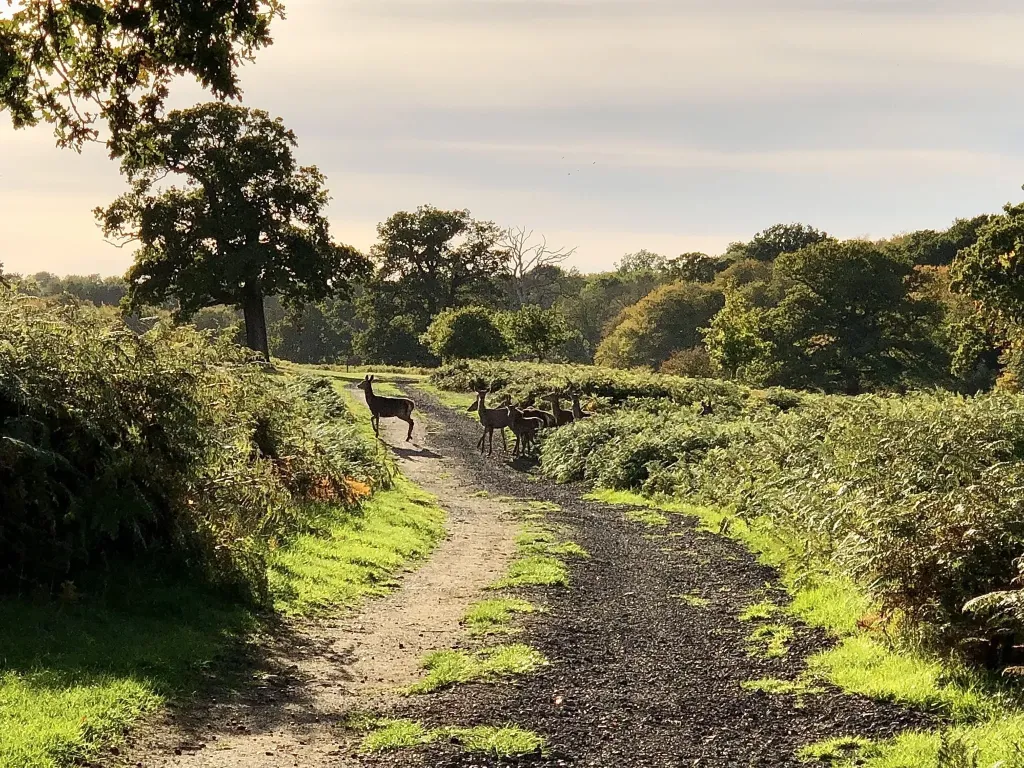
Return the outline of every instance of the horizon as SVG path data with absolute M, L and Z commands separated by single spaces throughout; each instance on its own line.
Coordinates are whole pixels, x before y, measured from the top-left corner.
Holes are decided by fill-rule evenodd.
M 335 238 L 367 251 L 375 239 L 375 226 L 393 213 L 423 204 L 468 209 L 477 218 L 535 230 L 553 246 L 578 249 L 566 263 L 584 272 L 606 271 L 624 254 L 645 249 L 670 257 L 692 250 L 715 254 L 773 224 L 800 221 L 842 238 L 882 239 L 917 229 L 945 229 L 956 219 L 994 212 L 1020 196 L 1024 159 L 1016 138 L 1024 125 L 1024 108 L 1010 97 L 1024 58 L 1017 41 L 1024 30 L 1024 12 L 1009 3 L 984 0 L 963 13 L 956 2 L 841 0 L 824 9 L 806 0 L 785 0 L 768 9 L 752 0 L 730 0 L 714 5 L 663 0 L 443 0 L 403 0 L 383 5 L 365 0 L 293 0 L 273 30 L 275 42 L 241 70 L 244 104 L 281 116 L 298 137 L 297 159 L 322 168 L 333 197 L 330 215 Z M 0 204 L 6 215 L 0 260 L 7 272 L 124 275 L 132 252 L 105 243 L 90 211 L 125 190 L 116 165 L 97 144 L 80 154 L 57 148 L 48 125 L 15 132 L 6 118 L 0 120 Z M 179 81 L 172 87 L 172 108 L 210 99 L 197 85 Z

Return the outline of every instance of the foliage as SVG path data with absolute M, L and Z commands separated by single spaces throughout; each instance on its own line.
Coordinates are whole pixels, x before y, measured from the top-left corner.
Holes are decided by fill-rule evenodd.
M 663 374 L 682 377 L 699 378 L 710 378 L 715 376 L 719 370 L 712 360 L 706 348 L 702 346 L 693 346 L 695 347 L 675 351 L 659 366 L 659 372 Z
M 835 565 L 872 591 L 887 613 L 897 612 L 927 629 L 934 640 L 955 644 L 975 636 L 1002 637 L 1007 630 L 1019 631 L 1020 615 L 973 616 L 961 610 L 967 601 L 990 593 L 1016 590 L 1016 560 L 1024 549 L 1020 487 L 1024 474 L 1024 411 L 1018 398 L 1003 395 L 964 400 L 951 395 L 919 395 L 897 399 L 865 396 L 854 399 L 831 397 L 804 398 L 799 406 L 773 415 L 765 409 L 748 409 L 740 418 L 698 417 L 689 412 L 627 410 L 564 427 L 545 439 L 541 455 L 545 473 L 558 480 L 590 479 L 606 487 L 665 493 L 735 509 L 742 519 L 770 521 L 777 532 L 801 544 L 795 556 L 808 564 Z M 997 643 L 963 646 L 978 659 L 998 666 L 1012 662 L 1011 637 Z
M 551 357 L 554 351 L 572 339 L 575 335 L 562 313 L 556 309 L 544 309 L 537 305 L 526 305 L 516 311 L 504 313 L 500 319 L 501 326 L 510 347 L 515 353 L 537 359 L 540 363 Z
M 264 553 L 270 536 L 285 539 L 315 525 L 317 504 L 352 502 L 351 480 L 378 485 L 381 480 L 371 444 L 356 437 L 351 426 L 337 419 L 344 411 L 329 384 L 312 381 L 292 382 L 269 377 L 248 363 L 236 346 L 210 340 L 187 328 L 158 327 L 142 337 L 95 312 L 75 307 L 52 307 L 8 291 L 0 296 L 0 570 L 9 589 L 20 590 L 32 582 L 55 585 L 101 563 L 138 556 L 165 560 L 257 594 L 265 589 Z
M 454 742 L 468 753 L 484 754 L 502 757 L 515 757 L 540 752 L 544 749 L 545 742 L 538 734 L 512 726 L 497 727 L 491 726 L 476 726 L 470 727 L 450 726 L 428 729 L 415 721 L 390 719 L 377 722 L 372 732 L 362 739 L 361 751 L 371 753 L 420 746 L 442 741 Z
M 661 286 L 624 311 L 614 323 L 614 330 L 603 339 L 595 354 L 595 364 L 621 368 L 648 366 L 656 368 L 678 350 L 695 347 L 701 343 L 701 330 L 722 307 L 723 301 L 720 293 L 697 284 L 680 281 Z
M 473 653 L 456 650 L 443 650 L 431 652 L 424 658 L 423 667 L 426 671 L 424 678 L 409 688 L 410 693 L 421 694 L 458 684 L 476 681 L 486 682 L 529 673 L 549 664 L 548 660 L 538 651 L 522 643 L 489 647 Z
M 751 301 L 752 290 L 749 284 L 723 316 L 716 317 L 706 338 L 710 353 L 722 368 L 751 382 L 856 393 L 877 388 L 895 388 L 925 377 L 924 370 L 932 352 L 928 346 L 927 320 L 936 310 L 933 304 L 910 292 L 911 267 L 867 242 L 825 240 L 820 243 L 779 257 L 773 264 L 771 280 L 762 287 L 768 301 Z
M 741 247 L 745 257 L 756 261 L 767 262 L 773 261 L 784 254 L 796 252 L 808 247 L 822 243 L 830 239 L 828 234 L 805 224 L 795 223 L 791 224 L 776 224 L 756 234 L 748 243 Z
M 986 214 L 968 219 L 957 219 L 949 229 L 943 231 L 921 230 L 912 232 L 892 238 L 884 244 L 885 248 L 904 260 L 914 265 L 937 266 L 947 266 L 951 264 L 959 251 L 973 245 L 977 240 L 979 231 L 995 217 Z
M 966 294 L 996 316 L 1018 323 L 1024 322 L 1024 264 L 1020 257 L 1024 240 L 1024 204 L 1013 205 L 1007 204 L 1004 215 L 995 217 L 980 230 L 977 241 L 970 247 L 960 252 L 952 267 L 952 290 Z
M 111 131 L 109 145 L 114 155 L 125 151 L 125 137 L 141 123 L 153 123 L 159 117 L 173 78 L 189 74 L 219 98 L 240 97 L 237 69 L 259 49 L 271 44 L 270 24 L 284 12 L 278 0 L 233 0 L 229 3 L 201 0 L 185 3 L 170 0 L 75 2 L 64 0 L 23 0 L 8 19 L 0 18 L 0 108 L 9 112 L 15 128 L 32 125 L 43 119 L 54 124 L 59 144 L 77 148 L 98 135 L 97 124 L 105 123 Z
M 443 310 L 433 320 L 421 339 L 433 355 L 447 362 L 455 359 L 501 357 L 507 352 L 507 342 L 496 322 L 495 312 L 479 306 L 469 306 L 456 309 L 451 308 Z
M 621 370 L 583 365 L 464 361 L 438 368 L 431 376 L 431 382 L 440 389 L 465 392 L 485 388 L 499 396 L 508 393 L 516 402 L 535 403 L 554 389 L 563 392 L 573 391 L 621 404 L 633 398 L 667 398 L 677 404 L 690 405 L 709 399 L 716 409 L 740 410 L 751 396 L 746 388 L 731 382 L 702 379 L 689 379 L 636 370 Z
M 137 149 L 121 161 L 132 189 L 96 214 L 108 236 L 141 241 L 129 274 L 128 308 L 176 298 L 179 317 L 188 318 L 201 307 L 224 303 L 244 309 L 248 346 L 270 358 L 263 298 L 277 294 L 292 302 L 346 294 L 349 280 L 363 271 L 366 261 L 355 249 L 333 243 L 324 211 L 328 201 L 323 175 L 314 167 L 298 167 L 294 159 L 295 135 L 265 112 L 216 103 L 175 111 L 156 126 L 140 128 L 132 140 Z M 159 186 L 169 171 L 185 178 L 184 186 Z

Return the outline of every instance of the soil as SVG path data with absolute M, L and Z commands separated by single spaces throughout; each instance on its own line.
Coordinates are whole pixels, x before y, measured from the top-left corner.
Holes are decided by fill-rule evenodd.
M 449 535 L 422 567 L 404 576 L 401 588 L 387 598 L 367 604 L 359 614 L 293 629 L 275 641 L 254 682 L 219 702 L 164 718 L 139 739 L 127 762 L 149 766 L 348 766 L 387 767 L 580 766 L 655 768 L 683 766 L 782 766 L 798 764 L 794 754 L 800 746 L 834 736 L 886 737 L 927 722 L 925 715 L 835 691 L 801 698 L 742 690 L 741 682 L 764 677 L 797 679 L 807 656 L 831 644 L 822 632 L 798 625 L 788 653 L 777 660 L 749 654 L 747 638 L 754 626 L 737 618 L 743 607 L 781 594 L 774 574 L 734 541 L 697 529 L 690 519 L 673 515 L 667 528 L 630 521 L 622 508 L 582 499 L 585 487 L 552 485 L 540 479 L 528 460 L 509 461 L 496 445 L 494 456 L 481 456 L 476 448 L 480 426 L 419 390 L 408 391 L 418 404 L 414 444 L 404 443 L 405 423 L 382 421 L 382 437 L 393 448 L 407 477 L 437 496 L 450 515 Z M 395 691 L 415 679 L 418 661 L 427 649 L 474 645 L 458 623 L 467 606 L 508 567 L 518 525 L 502 497 L 555 503 L 560 509 L 545 516 L 591 553 L 589 559 L 572 561 L 570 586 L 519 592 L 547 608 L 519 622 L 525 628 L 515 641 L 529 643 L 546 655 L 551 666 L 510 683 L 464 685 L 429 695 L 402 697 Z M 366 712 L 418 720 L 429 726 L 515 725 L 538 732 L 548 741 L 546 752 L 512 759 L 463 754 L 456 745 L 442 744 L 370 756 L 357 754 L 360 733 L 349 726 L 352 713 Z M 699 595 L 708 605 L 691 605 L 678 596 Z

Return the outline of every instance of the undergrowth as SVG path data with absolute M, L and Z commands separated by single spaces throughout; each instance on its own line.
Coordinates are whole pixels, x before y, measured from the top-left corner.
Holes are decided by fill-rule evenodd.
M 408 720 L 385 720 L 377 723 L 372 731 L 363 738 L 360 748 L 363 753 L 383 752 L 426 745 L 440 741 L 450 741 L 460 745 L 465 752 L 503 757 L 514 757 L 543 752 L 545 745 L 544 739 L 535 733 L 513 726 L 477 726 L 471 727 L 449 726 L 429 729 L 416 721 Z
M 453 685 L 475 681 L 488 682 L 507 677 L 529 673 L 548 664 L 547 659 L 534 648 L 521 644 L 495 646 L 472 652 L 457 650 L 443 650 L 429 653 L 422 662 L 426 673 L 423 679 L 409 687 L 408 692 L 412 694 L 423 694 Z

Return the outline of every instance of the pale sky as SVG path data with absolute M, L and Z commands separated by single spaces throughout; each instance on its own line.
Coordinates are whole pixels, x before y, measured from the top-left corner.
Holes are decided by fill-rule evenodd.
M 1024 6 L 1013 0 L 286 0 L 288 17 L 274 28 L 275 43 L 241 73 L 246 104 L 282 117 L 299 136 L 299 159 L 325 171 L 333 197 L 331 216 L 337 238 L 365 249 L 374 241 L 376 224 L 392 213 L 422 204 L 470 209 L 475 217 L 543 232 L 551 245 L 579 247 L 572 263 L 585 271 L 607 268 L 625 252 L 646 248 L 671 256 L 690 250 L 715 252 L 776 222 L 803 221 L 843 237 L 881 237 L 912 229 L 945 227 L 956 217 L 988 212 L 1024 197 L 1024 102 L 1020 97 L 1024 60 Z M 123 181 L 101 147 L 89 147 L 81 156 L 56 148 L 48 126 L 15 133 L 0 113 L 0 260 L 8 271 L 122 274 L 132 255 L 103 242 L 90 211 L 123 191 Z M 178 106 L 205 100 L 198 88 L 184 82 L 173 98 Z

